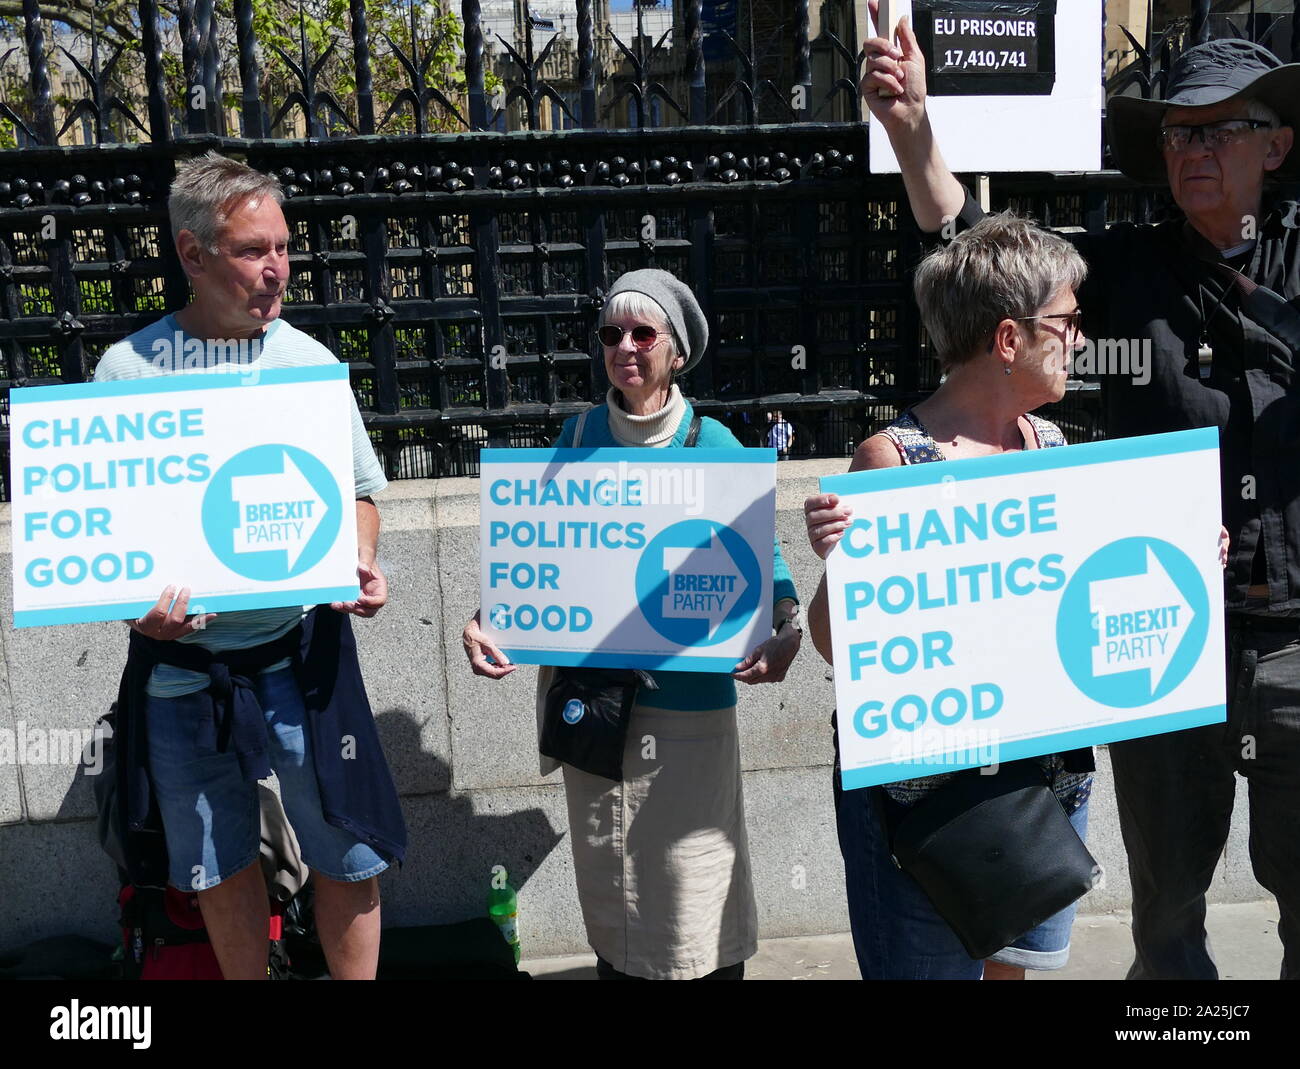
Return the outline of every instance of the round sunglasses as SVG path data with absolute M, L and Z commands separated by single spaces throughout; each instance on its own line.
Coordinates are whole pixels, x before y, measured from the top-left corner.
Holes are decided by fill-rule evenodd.
M 653 347 L 660 336 L 669 336 L 669 332 L 659 332 L 652 326 L 643 323 L 627 330 L 616 325 L 608 324 L 598 328 L 595 333 L 602 344 L 608 347 L 614 347 L 620 345 L 625 335 L 630 334 L 635 347 L 640 350 L 647 350 Z

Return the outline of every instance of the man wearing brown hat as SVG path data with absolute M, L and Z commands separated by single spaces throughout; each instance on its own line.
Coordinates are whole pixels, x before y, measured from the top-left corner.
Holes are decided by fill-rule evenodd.
M 1129 978 L 1218 978 L 1204 928 L 1205 894 L 1227 839 L 1237 772 L 1248 780 L 1250 795 L 1250 850 L 1255 876 L 1279 901 L 1284 978 L 1300 979 L 1300 389 L 1293 374 L 1300 348 L 1300 207 L 1269 193 L 1269 183 L 1300 179 L 1300 151 L 1291 151 L 1300 116 L 1300 64 L 1284 65 L 1263 47 L 1241 40 L 1219 40 L 1187 49 L 1169 71 L 1164 101 L 1113 97 L 1108 107 L 1109 139 L 1117 167 L 1139 182 L 1167 186 L 1187 219 L 1154 226 L 1117 225 L 1103 233 L 1072 236 L 1091 268 L 1079 297 L 1087 336 L 1151 345 L 1150 377 L 1103 375 L 1106 428 L 1112 438 L 1211 426 L 1220 428 L 1223 514 L 1232 547 L 1225 576 L 1229 655 L 1227 728 L 1217 725 L 1112 744 L 1110 752 L 1133 891 L 1135 957 Z M 944 163 L 926 114 L 925 60 L 906 20 L 895 41 L 869 39 L 862 95 L 891 140 L 919 227 L 932 233 L 970 225 L 984 213 Z

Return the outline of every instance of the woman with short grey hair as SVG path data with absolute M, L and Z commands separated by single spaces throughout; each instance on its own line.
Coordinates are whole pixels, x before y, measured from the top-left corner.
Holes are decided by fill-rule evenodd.
M 1058 426 L 1029 413 L 1064 396 L 1071 352 L 1086 346 L 1076 294 L 1086 275 L 1085 263 L 1069 242 L 1010 213 L 988 216 L 925 259 L 915 273 L 914 289 L 924 326 L 946 374 L 938 390 L 857 447 L 850 470 L 868 470 L 1061 446 L 1067 444 Z M 948 773 L 842 792 L 837 757 L 834 786 L 838 835 L 845 864 L 850 920 L 861 973 L 867 979 L 1024 979 L 1025 969 L 1058 970 L 1067 963 L 1074 904 L 1044 921 L 985 961 L 972 959 L 916 881 L 893 862 L 889 843 L 892 830 L 913 808 L 943 788 L 958 773 Z M 1090 748 L 1025 760 L 1038 764 L 1081 840 L 1085 835 L 1093 766 Z M 815 552 L 824 559 L 849 527 L 852 512 L 833 494 L 818 494 L 805 500 L 808 537 Z M 809 609 L 809 629 L 816 647 L 829 664 L 832 657 L 825 577 Z M 1227 560 L 1226 531 L 1220 531 L 1220 563 Z
M 858 446 L 850 471 L 974 457 L 1066 445 L 1060 429 L 1030 411 L 1064 396 L 1070 353 L 1084 344 L 1076 292 L 1087 272 L 1083 260 L 1067 241 L 1008 213 L 990 216 L 926 258 L 915 273 L 914 288 L 923 323 L 946 374 L 939 390 Z M 868 979 L 1022 979 L 1025 969 L 1060 969 L 1067 961 L 1074 905 L 1066 908 L 984 962 L 972 959 L 914 879 L 892 863 L 886 829 L 955 776 L 952 772 L 842 792 L 837 757 L 834 788 L 839 839 L 845 863 L 850 918 L 861 974 Z M 1081 839 L 1085 835 L 1092 766 L 1091 750 L 1036 758 Z M 852 512 L 833 494 L 819 494 L 804 502 L 809 538 L 815 552 L 824 559 L 849 526 Z M 809 627 L 815 646 L 829 664 L 832 660 L 825 577 L 809 609 Z

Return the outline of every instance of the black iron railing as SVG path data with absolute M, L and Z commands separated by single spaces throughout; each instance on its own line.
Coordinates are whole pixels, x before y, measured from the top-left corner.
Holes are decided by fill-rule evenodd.
M 139 0 L 136 45 L 74 52 L 84 96 L 55 93 L 50 66 L 53 36 L 36 0 L 24 0 L 21 45 L 0 63 L 23 67 L 23 82 L 0 106 L 0 117 L 22 146 L 0 151 L 0 454 L 0 483 L 7 483 L 8 391 L 25 385 L 85 380 L 108 345 L 187 300 L 167 225 L 164 200 L 177 160 L 215 147 L 280 178 L 293 235 L 293 278 L 283 314 L 346 362 L 368 427 L 392 478 L 475 474 L 481 444 L 545 444 L 566 416 L 602 398 L 606 384 L 591 335 L 604 293 L 617 274 L 642 266 L 666 267 L 693 286 L 711 323 L 712 343 L 684 387 L 702 411 L 725 420 L 747 442 L 758 444 L 775 409 L 794 425 L 796 455 L 839 455 L 938 382 L 910 297 L 909 270 L 921 250 L 899 180 L 866 172 L 867 129 L 856 111 L 857 51 L 850 20 L 810 41 L 808 0 L 786 4 L 783 43 L 763 50 L 756 0 L 734 30 L 704 30 L 702 0 L 687 0 L 673 45 L 599 41 L 592 0 L 577 0 L 575 130 L 541 130 L 543 108 L 566 96 L 542 74 L 557 38 L 535 50 L 530 26 L 500 68 L 514 73 L 491 91 L 479 0 L 463 2 L 463 88 L 433 85 L 426 42 L 374 38 L 361 0 L 351 0 L 350 43 L 314 53 L 304 31 L 296 55 L 280 54 L 295 83 L 282 99 L 267 101 L 251 0 L 181 0 L 174 26 L 161 18 L 156 0 Z M 1111 174 L 998 177 L 993 206 L 1015 205 L 1054 226 L 1099 229 L 1118 219 L 1145 219 L 1166 210 L 1160 199 Z M 1197 1 L 1192 20 L 1138 42 L 1135 62 L 1111 80 L 1113 91 L 1158 94 L 1167 65 L 1186 41 L 1211 33 L 1254 34 L 1285 56 L 1297 53 L 1300 17 L 1253 16 L 1236 26 Z M 1054 412 L 1074 439 L 1100 437 L 1096 393 L 1082 382 Z M 405 82 L 382 108 L 373 70 L 380 56 L 395 57 Z M 317 78 L 324 62 L 349 62 L 352 90 L 346 97 Z M 169 79 L 164 37 L 180 42 L 182 86 Z M 493 127 L 513 107 L 529 129 L 502 134 Z M 308 137 L 271 137 L 295 113 Z M 650 126 L 654 99 L 675 125 Z M 59 144 L 72 128 L 88 134 L 89 145 Z M 619 110 L 626 99 L 628 126 L 602 128 Z M 127 66 L 136 73 L 134 96 L 122 90 Z

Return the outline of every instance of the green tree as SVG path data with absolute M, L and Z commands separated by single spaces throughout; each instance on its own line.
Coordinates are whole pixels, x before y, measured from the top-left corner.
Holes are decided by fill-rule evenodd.
M 332 96 L 347 117 L 347 122 L 328 105 L 317 109 L 320 119 L 333 134 L 345 134 L 357 120 L 349 0 L 253 0 L 253 26 L 260 76 L 258 90 L 268 120 L 278 116 L 288 95 L 303 88 L 294 66 L 302 68 L 305 43 L 308 70 L 326 58 L 314 75 L 317 97 Z M 381 123 L 404 90 L 414 89 L 404 55 L 426 85 L 438 91 L 465 116 L 465 79 L 460 48 L 462 29 L 451 0 L 366 0 L 376 121 Z M 64 66 L 63 47 L 89 67 L 90 38 L 95 35 L 101 69 L 120 45 L 124 49 L 106 89 L 120 96 L 143 122 L 147 113 L 137 0 L 42 0 L 39 6 L 46 25 L 45 42 L 51 72 Z M 0 31 L 18 50 L 0 70 L 0 97 L 23 117 L 31 115 L 30 91 L 23 62 L 24 25 L 21 0 L 0 0 Z M 173 1 L 159 4 L 163 73 L 169 107 L 178 122 L 186 104 L 178 10 Z M 216 0 L 222 107 L 236 110 L 242 102 L 233 0 Z M 55 93 L 56 128 L 61 128 L 86 88 L 75 74 Z M 461 128 L 448 109 L 435 102 L 426 106 L 424 128 L 434 132 Z M 413 132 L 416 126 L 408 100 L 388 120 L 384 132 Z M 112 136 L 122 140 L 144 140 L 145 134 L 116 114 L 110 120 Z M 303 111 L 295 107 L 282 117 L 271 136 L 286 136 Z M 0 148 L 14 145 L 14 126 L 0 115 Z M 489 93 L 497 80 L 488 73 Z
M 302 87 L 288 60 L 302 67 L 303 41 L 311 63 L 316 63 L 334 45 L 317 77 L 317 90 L 328 92 L 347 110 L 349 120 L 355 125 L 355 81 L 348 0 L 254 0 L 254 31 L 260 46 L 262 74 L 261 96 L 272 119 L 289 93 Z M 376 121 L 381 123 L 403 90 L 412 87 L 409 72 L 399 53 L 412 65 L 425 84 L 439 91 L 464 115 L 464 73 L 458 47 L 462 37 L 462 24 L 446 0 L 395 4 L 388 0 L 366 0 Z M 425 129 L 450 131 L 460 127 L 453 115 L 436 103 L 425 110 Z M 409 101 L 392 116 L 384 132 L 410 133 L 416 128 Z M 322 114 L 322 119 L 334 132 L 343 133 L 348 127 L 336 115 Z

